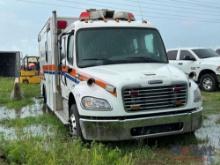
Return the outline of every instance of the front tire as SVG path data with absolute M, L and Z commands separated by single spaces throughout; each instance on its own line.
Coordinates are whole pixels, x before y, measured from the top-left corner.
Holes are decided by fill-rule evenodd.
M 83 142 L 84 140 L 81 129 L 79 119 L 79 115 L 77 107 L 75 104 L 73 104 L 70 109 L 69 116 L 69 132 L 71 136 L 74 136 L 80 138 Z
M 217 88 L 217 83 L 216 76 L 214 74 L 210 73 L 211 74 L 205 74 L 201 76 L 200 83 L 200 88 L 205 91 L 210 92 L 215 91 Z

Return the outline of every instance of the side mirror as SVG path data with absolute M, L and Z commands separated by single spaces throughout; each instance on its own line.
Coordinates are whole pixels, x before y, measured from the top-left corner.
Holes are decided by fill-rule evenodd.
M 196 59 L 189 56 L 185 56 L 184 59 L 184 60 L 191 61 L 196 61 Z
M 188 78 L 194 80 L 196 77 L 196 73 L 195 72 L 191 72 L 188 76 Z

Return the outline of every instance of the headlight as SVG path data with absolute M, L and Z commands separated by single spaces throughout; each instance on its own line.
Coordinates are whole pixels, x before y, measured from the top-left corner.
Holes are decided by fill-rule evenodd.
M 91 97 L 83 97 L 81 101 L 82 105 L 83 108 L 87 110 L 92 110 L 103 111 L 107 111 L 111 110 L 111 107 L 107 100 Z
M 194 90 L 194 102 L 198 102 L 202 100 L 201 93 L 198 87 L 196 88 L 198 89 Z

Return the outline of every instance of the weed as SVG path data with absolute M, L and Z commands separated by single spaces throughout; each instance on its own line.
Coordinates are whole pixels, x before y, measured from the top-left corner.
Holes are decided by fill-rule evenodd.
M 8 108 L 19 109 L 27 105 L 33 104 L 33 97 L 41 95 L 40 94 L 40 88 L 39 84 L 20 84 L 21 90 L 23 91 L 24 97 L 22 100 L 11 100 L 10 98 L 10 94 L 13 88 L 14 80 L 14 78 L 6 78 L 0 77 L 0 105 L 5 106 Z

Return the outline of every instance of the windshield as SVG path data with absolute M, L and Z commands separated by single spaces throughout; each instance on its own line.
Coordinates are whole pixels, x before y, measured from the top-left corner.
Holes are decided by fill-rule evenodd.
M 158 31 L 156 29 L 142 28 L 92 28 L 90 29 L 86 29 L 80 30 L 77 34 L 77 65 L 80 67 L 87 67 L 92 66 L 113 64 L 132 63 L 167 63 L 167 58 L 164 46 L 161 38 Z
M 220 57 L 214 50 L 210 49 L 193 49 L 192 51 L 201 59 L 205 58 L 216 57 Z

